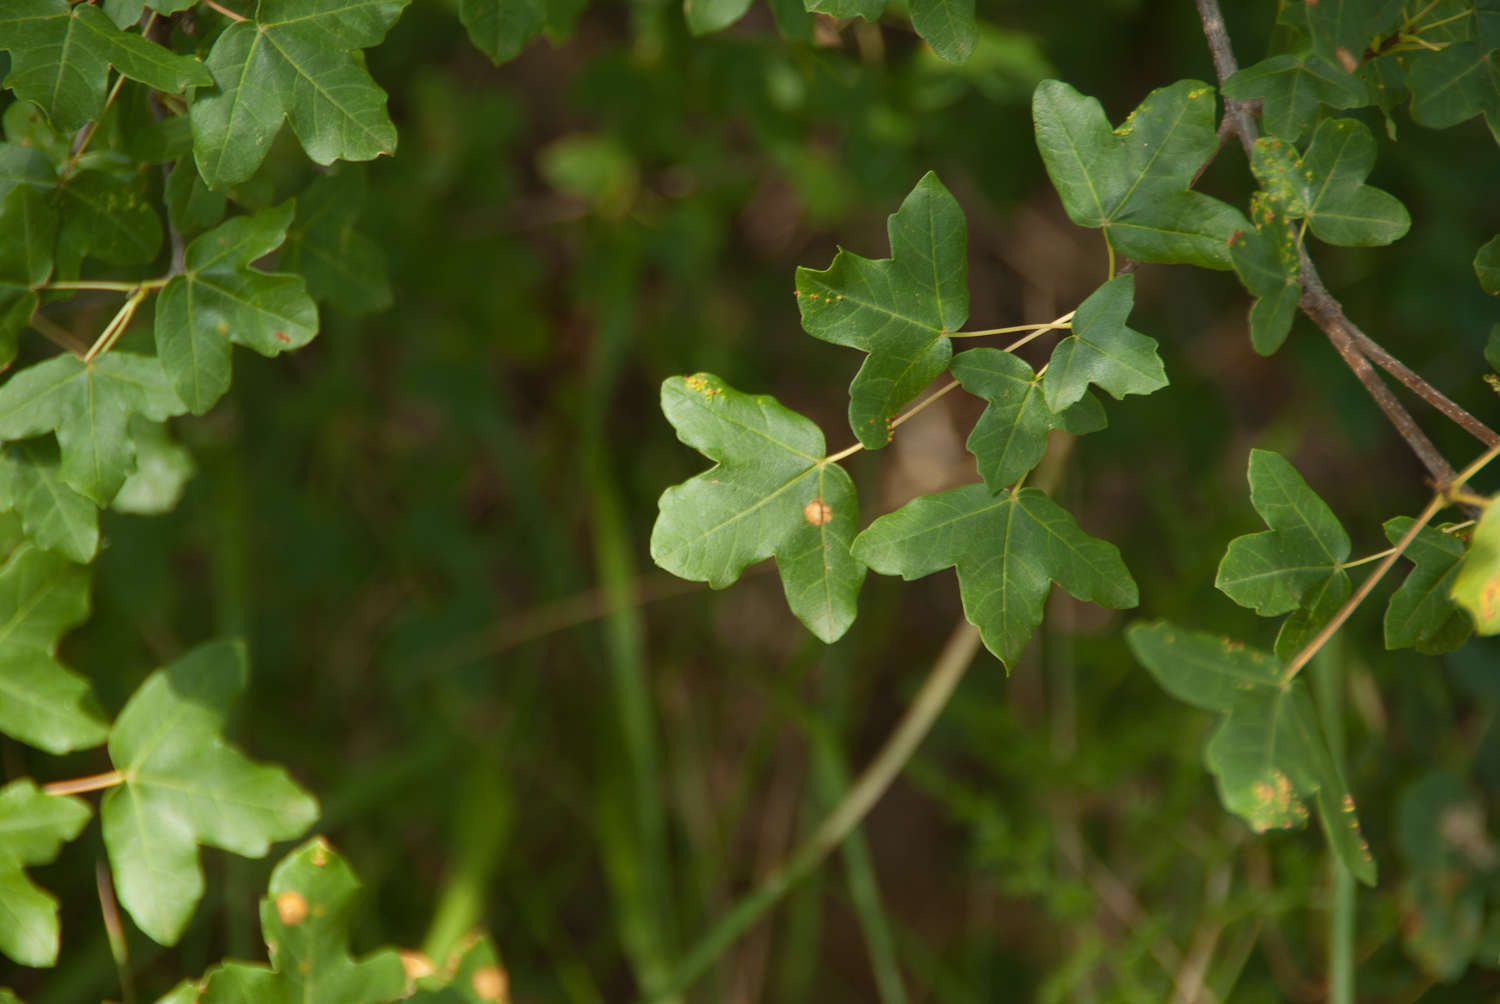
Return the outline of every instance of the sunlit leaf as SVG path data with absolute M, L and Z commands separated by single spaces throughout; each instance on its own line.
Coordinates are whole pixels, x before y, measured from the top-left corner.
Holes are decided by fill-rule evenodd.
M 53 966 L 57 959 L 59 943 L 58 901 L 30 881 L 24 870 L 27 866 L 48 864 L 56 857 L 62 845 L 76 837 L 92 816 L 90 806 L 78 798 L 44 794 L 27 778 L 0 787 L 0 953 L 26 966 Z
M 664 492 L 651 540 L 651 556 L 659 566 L 681 577 L 722 588 L 734 582 L 746 566 L 775 555 L 791 610 L 821 639 L 830 643 L 842 635 L 853 621 L 866 567 L 850 555 L 850 542 L 859 523 L 854 485 L 842 468 L 826 461 L 824 436 L 814 424 L 768 397 L 743 394 L 709 373 L 666 379 L 661 392 L 662 409 L 682 441 L 717 463 L 713 468 Z
M 292 202 L 251 215 L 235 217 L 193 240 L 187 249 L 184 274 L 173 277 L 159 294 L 155 324 L 156 346 L 161 361 L 177 393 L 195 415 L 207 411 L 230 386 L 231 343 L 244 345 L 267 357 L 306 345 L 318 332 L 317 312 L 300 275 L 262 272 L 250 265 L 280 245 L 293 216 Z
M 204 890 L 197 846 L 205 844 L 250 857 L 264 856 L 273 841 L 297 836 L 318 817 L 318 804 L 279 768 L 257 764 L 227 744 L 220 733 L 230 704 L 244 688 L 247 670 L 243 645 L 221 642 L 200 646 L 149 676 L 125 705 L 109 734 L 109 755 L 124 782 L 107 793 L 100 808 L 105 842 L 120 901 L 142 931 L 163 945 L 177 941 Z
M 1114 545 L 1085 534 L 1070 515 L 1039 489 L 1029 488 L 992 495 L 982 483 L 916 498 L 895 512 L 878 518 L 854 540 L 854 556 L 877 572 L 914 580 L 955 565 L 966 617 L 979 628 L 985 645 L 1008 666 L 1012 666 L 1042 618 L 1043 602 L 1054 581 L 1076 598 L 1116 609 L 1134 606 L 1138 600 L 1136 586 Z
M 1285 680 L 1282 663 L 1274 657 L 1220 637 L 1181 630 L 1167 622 L 1133 624 L 1125 635 L 1133 653 L 1167 692 L 1184 702 L 1225 716 L 1204 750 L 1205 765 L 1215 775 L 1222 803 L 1257 832 L 1302 827 L 1309 815 L 1306 801 L 1313 801 L 1330 848 L 1354 876 L 1367 885 L 1375 884 L 1376 868 L 1360 831 L 1353 799 L 1324 739 L 1311 698 L 1301 680 Z
M 1112 130 L 1098 101 L 1059 81 L 1047 80 L 1038 85 L 1033 100 L 1036 138 L 1046 169 L 1072 222 L 1101 230 L 1116 253 L 1142 261 L 1191 264 L 1220 269 L 1230 268 L 1227 242 L 1233 233 L 1247 229 L 1243 215 L 1231 206 L 1189 188 L 1195 173 L 1217 150 L 1214 91 L 1207 85 L 1187 79 L 1152 92 L 1118 128 Z
M 87 568 L 26 543 L 16 548 L 0 569 L 0 731 L 20 741 L 55 754 L 100 745 L 109 735 L 109 726 L 102 720 L 88 681 L 62 664 L 55 655 L 60 637 L 86 620 L 89 612 L 89 574 Z
M 197 1001 L 201 1004 L 308 1004 L 317 1000 L 344 1004 L 380 1004 L 405 995 L 406 974 L 397 952 L 385 948 L 359 960 L 349 956 L 349 927 L 359 884 L 345 860 L 319 836 L 294 850 L 276 866 L 260 908 L 262 934 L 269 951 L 269 966 L 226 961 L 205 974 Z
M 869 449 L 884 446 L 891 437 L 888 424 L 901 408 L 946 367 L 953 351 L 948 335 L 962 327 L 968 315 L 966 224 L 961 208 L 934 173 L 926 174 L 887 222 L 892 258 L 871 260 L 841 249 L 828 270 L 797 269 L 798 302 L 804 329 L 815 338 L 863 350 L 869 354 L 850 387 L 849 423 L 859 441 Z
M 1301 608 L 1306 597 L 1324 589 L 1329 579 L 1342 578 L 1347 596 L 1347 574 L 1341 567 L 1350 554 L 1350 540 L 1331 509 L 1311 490 L 1296 469 L 1280 455 L 1270 451 L 1251 450 L 1247 470 L 1252 504 L 1271 530 L 1234 538 L 1220 564 L 1215 585 L 1231 599 L 1267 618 Z
M 1492 503 L 1486 506 L 1472 535 L 1469 551 L 1464 557 L 1453 580 L 1450 595 L 1473 619 L 1476 632 L 1481 635 L 1500 634 L 1500 507 Z

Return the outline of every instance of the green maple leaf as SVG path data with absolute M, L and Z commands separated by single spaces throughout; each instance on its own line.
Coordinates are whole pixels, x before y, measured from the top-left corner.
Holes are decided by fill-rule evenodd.
M 1129 394 L 1148 394 L 1169 384 L 1156 351 L 1158 342 L 1127 327 L 1125 322 L 1133 306 L 1134 275 L 1126 274 L 1106 282 L 1076 308 L 1069 332 L 1054 348 L 1042 380 L 1047 406 L 1059 413 L 1081 399 L 1089 384 L 1098 385 L 1118 400 Z
M 47 196 L 29 185 L 16 184 L 0 200 L 0 366 L 9 366 L 16 354 L 19 334 L 27 325 L 39 302 L 37 290 L 51 275 L 53 263 L 52 255 L 58 228 L 57 214 Z
M 1485 115 L 1493 130 L 1500 125 L 1500 74 L 1494 41 L 1487 39 L 1474 39 L 1446 45 L 1440 52 L 1414 53 L 1408 65 L 1407 82 L 1412 94 L 1411 113 L 1414 120 L 1431 128 L 1447 128 L 1479 114 Z
M 1282 664 L 1276 657 L 1212 635 L 1183 631 L 1168 622 L 1136 623 L 1125 634 L 1133 653 L 1167 692 L 1190 705 L 1225 715 L 1205 748 L 1204 760 L 1217 781 L 1221 802 L 1258 832 L 1301 827 L 1309 816 L 1306 800 L 1314 803 L 1328 844 L 1350 873 L 1367 885 L 1374 885 L 1377 871 L 1360 832 L 1352 796 L 1322 734 L 1312 701 L 1301 680 L 1286 681 Z
M 1366 89 L 1361 80 L 1337 65 L 1310 52 L 1274 56 L 1238 71 L 1224 82 L 1223 93 L 1226 98 L 1244 101 L 1259 99 L 1262 103 L 1261 120 L 1268 134 L 1294 141 L 1307 129 L 1323 105 L 1344 110 L 1366 104 Z
M 794 614 L 826 643 L 839 639 L 853 622 L 866 567 L 851 557 L 850 544 L 857 528 L 858 508 L 854 485 L 842 468 L 825 461 L 825 439 L 816 425 L 768 397 L 743 394 L 709 373 L 666 379 L 661 391 L 662 409 L 682 441 L 716 462 L 715 467 L 663 493 L 651 539 L 651 556 L 659 566 L 681 577 L 722 589 L 735 581 L 746 566 L 775 555 L 788 602 Z
M 215 190 L 250 178 L 265 157 L 285 117 L 310 159 L 325 166 L 337 159 L 366 160 L 395 151 L 396 131 L 385 109 L 386 96 L 368 74 L 358 50 L 379 44 L 409 0 L 323 0 L 310 6 L 300 0 L 259 0 L 254 20 L 232 23 L 217 39 L 206 61 L 217 87 L 198 96 L 191 108 L 195 160 L 204 181 Z
M 227 207 L 227 193 L 209 189 L 199 176 L 191 158 L 183 157 L 177 161 L 170 171 L 164 189 L 163 200 L 167 207 L 169 220 L 182 236 L 192 236 L 220 222 Z
M 513 59 L 529 40 L 536 35 L 548 24 L 548 0 L 459 0 L 459 16 L 473 44 L 497 64 Z
M 1492 295 L 1500 295 L 1500 235 L 1497 235 L 1480 248 L 1472 262 L 1478 280 L 1482 288 Z
M 966 224 L 961 208 L 934 173 L 926 174 L 887 222 L 892 258 L 871 261 L 841 248 L 826 271 L 798 267 L 796 284 L 803 328 L 814 337 L 869 353 L 850 387 L 849 419 L 852 430 L 864 446 L 875 450 L 890 441 L 889 422 L 898 411 L 947 366 L 953 350 L 948 335 L 963 326 L 968 314 Z
M 1500 634 L 1500 507 L 1491 502 L 1484 509 L 1471 538 L 1470 546 L 1453 579 L 1450 592 L 1451 598 L 1471 615 L 1478 635 Z
M 505 993 L 508 982 L 501 965 L 499 955 L 490 938 L 471 933 L 450 955 L 437 973 L 417 979 L 417 992 L 405 1000 L 412 1004 L 482 1004 L 509 999 Z
M 1349 591 L 1348 577 L 1342 566 L 1350 551 L 1350 540 L 1335 515 L 1307 484 L 1294 467 L 1280 455 L 1266 450 L 1251 450 L 1247 470 L 1252 504 L 1271 530 L 1236 538 L 1231 542 L 1218 569 L 1215 586 L 1240 605 L 1253 609 L 1261 616 L 1274 616 L 1300 609 L 1332 580 L 1340 581 L 1345 598 Z
M 683 0 L 683 8 L 685 19 L 691 33 L 695 35 L 701 35 L 721 30 L 739 20 L 749 10 L 750 0 Z
M 1314 51 L 1324 59 L 1343 65 L 1361 60 L 1366 49 L 1396 28 L 1402 17 L 1402 0 L 1330 0 L 1326 2 L 1292 0 L 1280 6 L 1279 23 L 1298 28 L 1311 40 Z
M 47 864 L 54 860 L 63 844 L 77 837 L 92 815 L 87 803 L 74 797 L 45 795 L 27 778 L 0 787 L 0 952 L 23 965 L 38 967 L 55 965 L 59 947 L 58 907 L 55 898 L 31 882 L 24 870 L 27 866 Z
M 0 11 L 0 50 L 11 50 L 11 69 L 3 84 L 23 100 L 30 100 L 42 107 L 55 127 L 68 132 L 100 117 L 104 108 L 109 67 L 158 91 L 179 92 L 191 86 L 207 86 L 214 81 L 206 68 L 191 57 L 176 54 L 138 35 L 120 31 L 99 8 L 83 3 L 70 5 L 68 0 L 9 0 Z
M 393 303 L 383 254 L 374 241 L 354 228 L 365 199 L 366 184 L 363 172 L 347 172 L 318 179 L 298 196 L 296 219 L 289 231 L 278 261 L 290 272 L 305 276 L 310 296 L 352 316 L 385 310 Z
M 105 795 L 100 810 L 104 837 L 120 901 L 142 931 L 162 945 L 176 943 L 203 892 L 203 875 L 198 859 L 198 844 L 207 844 L 249 857 L 263 857 L 272 841 L 297 836 L 318 817 L 318 804 L 279 768 L 256 764 L 226 743 L 220 734 L 230 704 L 244 688 L 247 672 L 244 647 L 236 642 L 204 644 L 150 675 L 125 705 L 109 734 L 108 753 L 123 782 Z
M 55 656 L 59 637 L 86 620 L 89 612 L 89 575 L 86 568 L 27 543 L 17 547 L 0 570 L 0 732 L 55 755 L 104 743 L 110 728 L 99 716 L 89 682 L 63 665 Z
M 115 350 L 86 363 L 66 353 L 19 372 L 0 388 L 0 440 L 9 441 L 55 431 L 61 454 L 60 478 L 69 486 L 98 505 L 107 505 L 134 465 L 133 447 L 126 430 L 130 414 L 141 414 L 157 422 L 183 412 L 184 406 L 169 384 L 159 360 Z
M 84 256 L 91 256 L 113 265 L 145 264 L 154 260 L 160 249 L 163 233 L 161 221 L 146 192 L 146 181 L 143 171 L 128 176 L 97 170 L 82 170 L 74 173 L 57 186 L 54 198 L 61 221 L 57 240 L 56 263 L 59 277 L 76 278 Z
M 965 389 L 989 402 L 965 443 L 977 460 L 979 473 L 988 489 L 995 494 L 1035 467 L 1045 453 L 1047 433 L 1054 428 L 1080 435 L 1106 427 L 1103 407 L 1089 394 L 1059 414 L 1047 407 L 1040 380 L 1026 362 L 1009 353 L 991 348 L 979 348 L 956 355 L 949 370 Z
M 1301 295 L 1299 257 L 1296 239 L 1281 208 L 1281 201 L 1262 190 L 1252 194 L 1250 217 L 1254 229 L 1235 234 L 1230 243 L 1231 261 L 1244 286 L 1255 298 L 1249 313 L 1249 324 L 1252 346 L 1261 355 L 1271 355 L 1285 342 L 1295 318 Z
M 60 461 L 55 443 L 43 439 L 13 445 L 0 454 L 0 511 L 13 510 L 21 519 L 27 536 L 44 549 L 56 551 L 76 562 L 85 563 L 92 560 L 98 548 L 98 507 L 64 482 L 60 472 Z
M 1273 138 L 1258 140 L 1252 165 L 1257 177 L 1275 204 L 1275 209 L 1289 218 L 1305 217 L 1313 233 L 1327 243 L 1354 246 L 1389 244 L 1406 233 L 1411 220 L 1404 206 L 1388 193 L 1363 183 L 1373 166 L 1376 154 L 1375 140 L 1366 126 L 1352 118 L 1327 119 L 1318 127 L 1306 152 L 1299 158 L 1289 144 Z
M 126 480 L 112 501 L 111 506 L 115 511 L 144 515 L 162 515 L 174 509 L 195 469 L 190 452 L 170 439 L 164 424 L 147 421 L 140 416 L 133 416 L 130 425 L 130 434 L 135 447 L 136 469 Z
M 267 895 L 260 902 L 261 929 L 269 951 L 269 966 L 227 961 L 206 973 L 194 996 L 182 998 L 202 1004 L 300 1004 L 322 1000 L 342 1004 L 381 1004 L 403 996 L 407 977 L 398 952 L 385 948 L 357 961 L 348 954 L 349 927 L 359 883 L 345 860 L 319 836 L 294 849 L 273 870 Z
M 158 355 L 177 393 L 193 413 L 202 414 L 229 389 L 232 343 L 244 345 L 267 357 L 308 344 L 318 331 L 318 318 L 301 276 L 262 272 L 249 266 L 281 245 L 294 212 L 291 202 L 250 215 L 235 217 L 194 239 L 187 248 L 184 273 L 174 277 L 160 292 L 156 309 L 155 332 Z
M 1037 488 L 1014 489 L 993 497 L 983 484 L 975 484 L 915 499 L 895 512 L 878 518 L 854 540 L 854 557 L 878 572 L 913 580 L 955 565 L 966 617 L 979 628 L 985 645 L 1006 665 L 1011 667 L 1042 618 L 1043 602 L 1054 581 L 1076 598 L 1119 609 L 1138 603 L 1137 589 L 1115 546 L 1081 532 L 1073 517 Z
M 1464 543 L 1455 536 L 1424 526 L 1402 554 L 1415 565 L 1403 583 L 1390 598 L 1384 618 L 1384 636 L 1386 649 L 1412 647 L 1425 654 L 1439 654 L 1457 649 L 1472 634 L 1472 625 L 1468 618 L 1454 603 L 1450 594 L 1465 551 Z M 1385 522 L 1383 528 L 1388 540 L 1394 545 L 1406 534 L 1412 522 L 1411 517 L 1396 517 Z
M 1243 216 L 1231 206 L 1190 189 L 1193 175 L 1217 150 L 1213 87 L 1188 79 L 1154 91 L 1113 131 L 1098 101 L 1059 81 L 1045 79 L 1037 87 L 1032 102 L 1037 144 L 1048 173 L 1070 219 L 1078 225 L 1100 229 L 1115 252 L 1142 261 L 1191 264 L 1220 269 L 1230 268 L 1227 241 L 1235 231 L 1247 229 Z

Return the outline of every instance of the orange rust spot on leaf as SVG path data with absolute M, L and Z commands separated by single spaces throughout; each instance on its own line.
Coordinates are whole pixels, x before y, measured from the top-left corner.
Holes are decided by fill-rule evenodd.
M 293 340 L 282 331 L 274 331 L 274 337 L 279 341 L 289 345 Z
M 305 898 L 299 892 L 289 890 L 279 893 L 276 897 L 274 903 L 278 918 L 283 925 L 290 927 L 298 924 L 305 919 L 308 913 L 308 904 Z
M 471 976 L 471 985 L 475 993 L 481 1000 L 501 1002 L 508 1000 L 508 977 L 504 970 L 497 965 L 491 965 L 477 968 Z
M 830 522 L 833 516 L 831 507 L 819 498 L 813 498 L 803 509 L 804 518 L 810 525 L 821 526 Z

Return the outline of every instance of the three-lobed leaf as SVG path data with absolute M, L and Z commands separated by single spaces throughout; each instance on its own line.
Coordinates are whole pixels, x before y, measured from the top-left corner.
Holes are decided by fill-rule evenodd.
M 1235 271 L 1248 291 L 1255 297 L 1248 318 L 1252 347 L 1262 355 L 1271 355 L 1285 342 L 1295 318 L 1301 294 L 1299 257 L 1296 239 L 1281 208 L 1282 200 L 1264 191 L 1252 193 L 1250 216 L 1254 229 L 1234 234 L 1230 242 L 1230 256 Z
M 158 356 L 177 393 L 194 414 L 202 414 L 228 390 L 231 378 L 231 343 L 239 343 L 269 357 L 307 344 L 318 331 L 317 313 L 302 276 L 258 271 L 251 264 L 281 245 L 294 214 L 292 202 L 250 215 L 235 217 L 194 239 L 187 248 L 184 273 L 173 277 L 161 291 L 156 309 L 155 333 Z
M 337 159 L 366 160 L 395 151 L 396 131 L 387 113 L 385 92 L 371 79 L 358 50 L 379 44 L 409 0 L 323 0 L 309 8 L 295 0 L 259 0 L 254 20 L 233 23 L 217 39 L 205 62 L 217 86 L 197 97 L 191 108 L 195 160 L 204 182 L 216 189 L 246 180 L 258 169 L 285 118 L 311 160 L 326 165 Z
M 1374 165 L 1376 150 L 1374 137 L 1363 123 L 1348 117 L 1326 120 L 1316 129 L 1306 152 L 1299 157 L 1289 143 L 1275 138 L 1258 139 L 1252 166 L 1275 211 L 1289 218 L 1305 217 L 1312 232 L 1326 243 L 1352 246 L 1385 245 L 1403 236 L 1410 227 L 1410 217 L 1404 206 L 1392 195 L 1364 183 Z
M 992 493 L 997 493 L 1037 465 L 1045 454 L 1047 433 L 1055 428 L 1079 435 L 1105 428 L 1106 420 L 1101 404 L 1089 394 L 1057 414 L 1047 405 L 1039 377 L 1025 361 L 1012 354 L 992 348 L 978 348 L 955 355 L 949 370 L 965 389 L 989 402 L 967 439 L 967 448 L 975 456 L 981 478 Z
M 854 485 L 842 468 L 825 460 L 825 440 L 816 425 L 768 397 L 743 394 L 709 373 L 664 380 L 661 393 L 662 410 L 682 441 L 717 463 L 713 468 L 663 492 L 650 544 L 653 561 L 673 574 L 720 589 L 734 582 L 746 566 L 774 555 L 792 612 L 827 643 L 842 636 L 854 619 L 865 568 L 849 551 L 859 521 Z
M 97 552 L 99 540 L 98 507 L 63 481 L 60 471 L 61 465 L 55 441 L 38 439 L 11 445 L 0 454 L 0 511 L 13 510 L 20 518 L 27 536 L 42 548 L 59 553 L 76 562 L 90 562 Z
M 141 414 L 156 422 L 184 412 L 184 404 L 173 389 L 158 359 L 114 350 L 87 362 L 65 353 L 16 373 L 0 389 L 0 441 L 14 441 L 55 431 L 61 458 L 60 475 L 63 482 L 99 506 L 107 505 L 134 466 L 134 450 L 126 429 L 130 415 Z
M 1352 875 L 1369 886 L 1375 883 L 1375 866 L 1359 828 L 1352 796 L 1320 730 L 1314 705 L 1301 680 L 1287 680 L 1279 659 L 1220 637 L 1184 631 L 1167 622 L 1132 624 L 1125 636 L 1134 655 L 1169 694 L 1186 703 L 1225 716 L 1203 751 L 1206 765 L 1215 776 L 1223 805 L 1246 821 L 1255 832 L 1301 827 L 1309 816 L 1306 801 L 1313 801 L 1330 848 Z
M 1191 264 L 1220 269 L 1230 268 L 1227 241 L 1234 232 L 1247 229 L 1243 215 L 1232 206 L 1190 189 L 1195 173 L 1217 150 L 1213 87 L 1188 79 L 1151 92 L 1118 128 L 1112 130 L 1099 102 L 1058 80 L 1043 80 L 1032 97 L 1036 141 L 1048 173 L 1071 220 L 1081 226 L 1100 228 L 1113 251 L 1141 261 Z
M 1272 451 L 1252 449 L 1246 469 L 1252 504 L 1270 530 L 1232 539 L 1218 570 L 1214 585 L 1237 603 L 1267 617 L 1295 611 L 1326 588 L 1331 579 L 1339 581 L 1345 598 L 1349 590 L 1348 577 L 1342 566 L 1350 551 L 1350 540 L 1332 510 L 1321 500 L 1289 462 Z
M 98 745 L 106 740 L 110 727 L 101 719 L 88 681 L 64 666 L 55 655 L 60 636 L 87 620 L 89 609 L 89 576 L 86 568 L 25 542 L 12 553 L 0 569 L 0 732 L 33 746 L 57 754 Z
M 105 106 L 108 69 L 112 67 L 124 76 L 161 91 L 178 92 L 192 86 L 208 86 L 214 81 L 207 68 L 189 56 L 179 55 L 136 34 L 120 31 L 99 8 L 86 3 L 71 4 L 66 0 L 9 0 L 0 7 L 0 50 L 11 50 L 11 69 L 3 84 L 21 98 L 41 105 L 56 128 L 70 132 L 101 116 Z
M 1456 576 L 1466 550 L 1463 542 L 1453 535 L 1424 526 L 1402 554 L 1414 566 L 1389 601 L 1384 618 L 1384 641 L 1387 649 L 1411 647 L 1425 654 L 1440 654 L 1458 648 L 1472 634 L 1472 625 L 1466 614 L 1454 604 L 1451 593 Z M 1386 536 L 1394 546 L 1407 533 L 1412 522 L 1411 517 L 1394 517 L 1382 525 Z
M 49 795 L 39 790 L 30 779 L 19 779 L 0 788 L 0 953 L 23 965 L 37 967 L 55 965 L 59 948 L 58 901 L 27 878 L 25 867 L 51 863 L 63 844 L 75 838 L 93 815 L 87 803 L 74 797 Z
M 1139 600 L 1136 586 L 1114 545 L 1085 534 L 1070 514 L 1038 489 L 1029 487 L 994 495 L 978 483 L 912 500 L 896 512 L 878 518 L 854 540 L 854 557 L 878 572 L 916 579 L 956 565 L 965 616 L 978 627 L 986 647 L 1008 666 L 1012 666 L 1042 618 L 1043 601 L 1054 582 L 1079 599 L 1118 609 L 1134 606 Z
M 1273 56 L 1238 71 L 1224 82 L 1223 93 L 1226 98 L 1243 101 L 1257 99 L 1261 100 L 1261 122 L 1269 134 L 1289 140 L 1297 140 L 1311 123 L 1323 106 L 1341 109 L 1358 107 L 1366 103 L 1365 86 L 1355 75 L 1340 66 L 1309 51 Z
M 110 732 L 107 750 L 123 782 L 105 795 L 100 810 L 104 838 L 120 901 L 142 931 L 161 944 L 176 943 L 203 892 L 203 876 L 196 849 L 202 843 L 250 857 L 264 856 L 271 842 L 297 836 L 318 817 L 318 804 L 279 768 L 256 764 L 227 744 L 220 733 L 230 705 L 245 686 L 247 671 L 243 645 L 219 641 L 198 647 L 148 677 L 127 702 Z
M 318 179 L 298 196 L 296 218 L 288 230 L 278 261 L 287 271 L 305 277 L 309 294 L 316 300 L 327 303 L 352 316 L 388 309 L 393 300 L 382 252 L 375 242 L 354 227 L 365 199 L 365 177 L 362 172 L 346 171 Z
M 1131 329 L 1125 323 L 1132 308 L 1134 296 L 1134 275 L 1128 274 L 1110 279 L 1080 304 L 1073 316 L 1070 333 L 1055 346 L 1042 380 L 1047 406 L 1058 413 L 1080 401 L 1091 383 L 1101 388 L 1118 400 L 1129 394 L 1149 394 L 1169 384 L 1154 340 Z
M 298 1004 L 325 1000 L 342 1004 L 380 1004 L 404 996 L 406 973 L 398 952 L 382 949 L 360 960 L 349 955 L 349 927 L 359 884 L 345 860 L 320 836 L 291 851 L 273 870 L 268 891 L 260 904 L 262 934 L 269 951 L 269 966 L 230 961 L 219 965 L 205 974 L 193 999 L 200 1004 L 236 1004 L 253 1001 L 257 1004 Z
M 890 439 L 889 423 L 898 411 L 947 366 L 952 354 L 950 335 L 962 326 L 968 315 L 966 224 L 961 207 L 933 173 L 927 173 L 887 222 L 892 258 L 871 261 L 841 248 L 826 271 L 798 267 L 796 283 L 803 328 L 814 337 L 869 353 L 850 387 L 849 417 L 852 430 L 865 448 L 882 448 Z

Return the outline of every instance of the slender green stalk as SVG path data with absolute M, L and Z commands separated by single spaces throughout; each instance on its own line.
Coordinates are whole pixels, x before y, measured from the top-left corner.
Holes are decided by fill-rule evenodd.
M 884 746 L 844 798 L 790 856 L 714 925 L 682 960 L 659 991 L 656 1000 L 666 1000 L 684 991 L 791 889 L 807 878 L 864 818 L 914 752 L 955 689 L 979 648 L 978 630 L 962 621 L 951 636 L 908 710 Z
M 1329 854 L 1332 870 L 1332 899 L 1328 921 L 1328 1004 L 1355 1004 L 1355 930 L 1356 884 L 1353 876 L 1337 857 Z M 1342 640 L 1334 640 L 1323 648 L 1313 662 L 1312 684 L 1322 726 L 1338 771 L 1342 776 L 1345 765 L 1344 694 L 1345 684 Z

